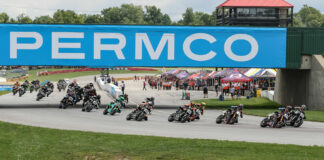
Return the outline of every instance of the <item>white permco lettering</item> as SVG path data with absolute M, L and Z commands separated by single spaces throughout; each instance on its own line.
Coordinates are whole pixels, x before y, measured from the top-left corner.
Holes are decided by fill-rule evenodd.
M 135 52 L 135 59 L 140 60 L 142 59 L 142 42 L 144 42 L 144 44 L 152 60 L 158 60 L 167 42 L 168 42 L 168 60 L 174 60 L 174 34 L 167 33 L 163 34 L 161 39 L 155 51 L 154 50 L 150 41 L 147 34 L 145 33 L 136 33 Z
M 60 53 L 59 50 L 61 48 L 81 48 L 81 43 L 60 43 L 59 40 L 61 38 L 84 38 L 84 33 L 82 32 L 52 32 L 52 58 L 55 59 L 85 59 L 85 54 L 83 53 Z
M 192 52 L 190 47 L 192 42 L 196 40 L 201 39 L 208 41 L 209 43 L 213 43 L 216 42 L 216 39 L 212 36 L 208 34 L 202 33 L 195 33 L 197 34 L 193 34 L 186 38 L 183 44 L 183 50 L 187 57 L 188 57 L 193 60 L 200 61 L 206 61 L 212 59 L 216 54 L 215 52 L 211 51 L 208 53 L 204 55 L 198 55 Z
M 259 50 L 259 46 L 255 38 L 249 35 L 245 34 L 235 34 L 227 39 L 224 46 L 225 54 L 231 59 L 235 61 L 243 62 L 248 61 L 254 58 L 257 54 Z M 250 43 L 251 47 L 251 49 L 250 53 L 244 56 L 239 56 L 232 52 L 232 48 L 231 48 L 233 43 L 238 40 L 245 40 Z
M 124 35 L 119 33 L 94 33 L 94 59 L 101 59 L 101 51 L 104 50 L 113 50 L 115 53 L 118 59 L 125 59 L 125 57 L 122 51 L 122 50 L 126 45 L 126 39 Z M 120 43 L 116 44 L 101 44 L 101 39 L 118 39 Z
M 20 49 L 29 50 L 33 49 L 37 49 L 41 47 L 43 43 L 43 37 L 37 32 L 10 32 L 10 59 L 17 59 L 17 50 Z M 17 42 L 18 38 L 33 38 L 35 39 L 35 43 L 27 43 L 29 44 L 19 43 Z

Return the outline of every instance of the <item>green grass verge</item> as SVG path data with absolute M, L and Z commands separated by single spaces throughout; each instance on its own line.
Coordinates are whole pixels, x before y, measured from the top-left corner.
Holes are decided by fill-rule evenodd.
M 12 91 L 0 91 L 0 96 L 3 95 L 10 93 Z
M 244 104 L 244 109 L 260 109 L 258 108 L 267 109 L 275 109 L 279 107 L 280 105 L 266 98 L 254 98 L 248 99 L 242 98 L 237 100 L 227 99 L 223 100 L 225 101 L 220 101 L 217 99 L 208 99 L 196 100 L 193 102 L 199 102 L 197 103 L 205 102 L 207 106 L 206 106 L 207 108 L 218 109 L 223 109 L 228 108 L 231 106 L 236 106 L 240 104 Z
M 324 111 L 306 111 L 305 113 L 306 115 L 306 119 L 307 117 L 306 121 L 313 121 L 320 122 L 324 122 Z M 264 117 L 271 113 L 272 113 L 276 110 L 272 109 L 246 109 L 245 111 L 244 109 L 244 114 L 258 116 L 260 116 Z
M 33 127 L 0 122 L 0 159 L 12 160 L 20 159 L 45 160 L 59 160 L 67 159 L 71 160 L 88 159 L 145 159 L 149 160 L 158 159 L 212 159 L 237 160 L 241 159 L 252 160 L 257 160 L 261 159 L 265 160 L 282 159 L 288 160 L 290 159 L 295 160 L 310 159 L 314 160 L 323 158 L 324 151 L 324 147 L 311 147 L 291 145 L 283 145 L 258 143 L 236 142 L 212 140 L 189 139 L 169 138 L 145 136 L 122 135 L 75 131 L 70 131 Z

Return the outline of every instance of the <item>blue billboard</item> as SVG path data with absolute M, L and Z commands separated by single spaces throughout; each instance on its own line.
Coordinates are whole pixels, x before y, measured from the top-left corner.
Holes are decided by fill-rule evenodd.
M 42 65 L 85 66 L 93 67 L 100 66 L 104 67 L 125 66 L 149 66 L 202 67 L 248 67 L 271 68 L 286 68 L 286 28 L 261 28 L 239 27 L 205 27 L 175 26 L 145 26 L 123 25 L 53 25 L 15 24 L 0 24 L 0 65 Z

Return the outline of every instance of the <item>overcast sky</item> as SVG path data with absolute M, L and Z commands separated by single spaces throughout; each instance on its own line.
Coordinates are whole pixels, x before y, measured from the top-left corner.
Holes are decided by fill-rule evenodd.
M 73 10 L 79 13 L 95 14 L 99 12 L 104 8 L 115 6 L 119 6 L 124 3 L 132 3 L 136 5 L 155 5 L 160 8 L 161 8 L 162 12 L 169 14 L 173 21 L 181 19 L 182 15 L 187 7 L 192 7 L 196 11 L 200 11 L 210 13 L 221 3 L 226 0 L 0 0 L 0 12 L 4 12 L 8 13 L 10 17 L 16 17 L 20 14 L 23 13 L 28 15 L 32 18 L 42 15 L 51 15 L 58 9 Z M 318 9 L 324 14 L 324 0 L 286 0 L 295 6 L 295 11 L 297 11 L 305 4 L 312 6 Z

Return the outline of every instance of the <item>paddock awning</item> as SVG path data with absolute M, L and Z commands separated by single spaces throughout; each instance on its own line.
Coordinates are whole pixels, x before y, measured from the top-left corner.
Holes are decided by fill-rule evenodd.
M 230 75 L 226 77 L 221 79 L 222 84 L 223 83 L 238 82 L 248 82 L 252 81 L 252 79 L 239 72 L 238 70 L 234 70 Z

